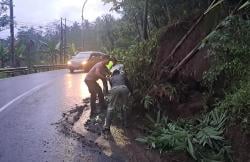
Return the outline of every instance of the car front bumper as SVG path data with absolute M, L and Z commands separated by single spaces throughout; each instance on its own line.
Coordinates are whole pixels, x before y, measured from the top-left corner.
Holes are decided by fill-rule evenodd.
M 87 69 L 87 65 L 68 65 L 68 69 L 77 70 L 86 70 Z

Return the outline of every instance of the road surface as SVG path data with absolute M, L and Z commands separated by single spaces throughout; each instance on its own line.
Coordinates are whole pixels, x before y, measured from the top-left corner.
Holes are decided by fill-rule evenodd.
M 88 157 L 95 156 L 96 152 L 89 150 L 81 150 L 82 146 L 78 142 L 59 133 L 52 124 L 57 122 L 61 118 L 61 114 L 71 108 L 76 104 L 81 104 L 82 99 L 89 96 L 88 90 L 84 82 L 84 78 L 86 74 L 80 73 L 71 74 L 66 70 L 57 70 L 59 71 L 54 71 L 21 76 L 10 78 L 0 80 L 0 162 L 38 162 L 77 161 L 81 161 L 78 159 L 88 159 Z M 99 156 L 96 161 L 109 161 L 108 157 Z

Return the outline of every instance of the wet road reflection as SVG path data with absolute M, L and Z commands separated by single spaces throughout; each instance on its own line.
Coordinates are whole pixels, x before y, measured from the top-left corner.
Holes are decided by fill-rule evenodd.
M 51 82 L 50 83 L 38 90 L 13 103 L 4 111 L 0 112 L 0 161 L 17 161 L 21 162 L 38 161 L 51 161 L 55 162 L 64 161 L 74 161 L 73 159 L 78 158 L 83 146 L 72 139 L 66 137 L 58 132 L 53 124 L 59 121 L 61 118 L 62 113 L 74 108 L 76 104 L 81 105 L 84 98 L 89 97 L 88 89 L 84 81 L 86 74 L 82 72 L 71 74 L 66 70 L 61 70 L 52 72 L 40 73 L 3 80 L 0 81 L 0 90 L 5 90 L 5 92 L 1 91 L 0 96 L 0 105 L 10 101 L 20 93 L 24 93 L 35 87 L 48 81 Z M 10 93 L 9 97 L 5 97 L 6 92 Z M 96 155 L 90 152 L 91 156 L 96 156 Z M 102 86 L 102 81 L 97 82 Z M 81 128 L 84 125 L 80 124 Z
M 74 158 L 79 156 L 79 149 L 81 149 L 81 144 L 80 146 L 72 139 L 66 137 L 58 132 L 52 124 L 61 119 L 61 114 L 75 106 L 75 104 L 82 104 L 82 99 L 88 97 L 89 95 L 88 89 L 84 81 L 86 74 L 80 73 L 70 74 L 66 69 L 61 71 L 57 71 L 25 76 L 3 80 L 1 82 L 0 89 L 8 90 L 8 93 L 12 95 L 8 98 L 1 98 L 0 100 L 4 103 L 16 97 L 15 91 L 16 87 L 20 87 L 20 93 L 23 93 L 32 88 L 49 80 L 52 82 L 33 93 L 14 103 L 0 114 L 0 161 L 17 161 L 21 162 L 38 161 L 73 161 Z M 1 93 L 4 97 L 4 92 Z
M 86 98 L 89 97 L 90 94 L 89 93 L 88 88 L 84 81 L 84 80 L 86 76 L 86 74 L 85 74 L 81 76 L 80 83 L 81 81 L 80 90 L 80 95 L 82 98 Z
M 73 96 L 75 97 L 73 98 L 78 98 L 80 97 L 82 99 L 86 98 L 90 96 L 87 85 L 86 85 L 84 81 L 87 74 L 85 73 L 78 73 L 72 74 L 68 73 L 67 75 L 66 73 L 65 79 L 67 80 L 64 82 L 68 84 L 65 87 L 65 93 L 66 93 L 68 97 Z M 98 84 L 102 87 L 103 87 L 102 81 L 100 80 L 98 80 Z
M 66 90 L 65 93 L 66 91 L 67 96 L 76 96 L 74 95 L 78 94 L 78 96 L 82 99 L 89 97 L 90 93 L 89 95 L 88 89 L 84 81 L 84 80 L 86 76 L 86 74 L 82 74 L 76 73 L 78 74 L 66 74 L 65 78 L 66 80 L 67 85 L 65 86 Z

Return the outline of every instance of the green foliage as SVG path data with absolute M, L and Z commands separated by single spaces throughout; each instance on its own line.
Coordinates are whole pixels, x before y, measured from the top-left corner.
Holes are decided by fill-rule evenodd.
M 211 3 L 211 1 L 189 0 L 191 1 L 179 0 L 149 0 L 148 3 L 149 3 L 148 12 L 148 19 L 150 28 L 155 28 L 159 29 L 159 28 L 168 24 L 173 23 L 191 15 L 196 14 L 208 7 L 209 3 Z M 140 35 L 142 32 L 143 26 L 143 22 L 142 18 L 144 15 L 144 6 L 145 0 L 128 0 L 124 1 L 116 0 L 102 0 L 106 3 L 112 3 L 113 5 L 113 10 L 117 11 L 123 15 L 131 24 L 137 28 L 137 35 L 141 36 Z
M 238 81 L 243 80 L 249 75 L 250 65 L 249 67 L 250 49 L 250 21 L 243 20 L 239 17 L 235 16 L 233 17 L 229 17 L 221 23 L 219 29 L 215 31 L 210 34 L 206 41 L 209 49 L 210 49 L 210 56 L 212 60 L 212 65 L 208 72 L 204 76 L 204 83 L 208 88 L 213 88 L 217 82 L 222 78 L 225 84 L 220 87 L 225 88 L 234 84 L 237 84 Z
M 1 65 L 0 63 L 1 67 L 4 67 L 4 63 L 8 60 L 8 52 L 6 48 L 0 43 L 0 59 Z
M 8 8 L 8 5 L 9 1 L 7 0 L 0 0 L 0 31 L 2 31 L 9 23 L 9 17 L 6 12 Z
M 0 73 L 0 79 L 8 77 L 7 76 L 7 74 L 5 73 Z
M 152 66 L 155 56 L 156 49 L 158 45 L 158 34 L 154 34 L 156 35 L 148 41 L 141 42 L 135 45 L 130 47 L 126 50 L 120 49 L 115 49 L 110 53 L 113 55 L 122 60 L 122 62 L 125 66 L 125 69 L 128 75 L 130 81 L 134 89 L 134 95 L 140 98 L 139 102 L 143 97 L 145 102 L 144 103 L 148 105 L 151 101 L 146 97 L 145 99 L 144 97 L 147 93 L 147 91 L 153 82 L 152 77 Z
M 249 77 L 247 82 L 241 82 L 239 87 L 237 87 L 233 88 L 232 92 L 228 92 L 230 93 L 226 94 L 225 99 L 221 100 L 214 106 L 218 109 L 222 111 L 228 111 L 231 119 L 231 124 L 238 124 L 236 123 L 240 122 L 241 126 L 244 130 L 249 132 L 250 128 L 250 81 L 249 83 L 250 78 Z
M 227 118 L 226 114 L 215 110 L 195 120 L 191 121 L 184 121 L 186 120 L 175 122 L 166 122 L 166 118 L 163 118 L 160 123 L 152 125 L 155 126 L 150 130 L 150 135 L 144 138 L 138 138 L 137 141 L 148 144 L 150 148 L 157 149 L 162 153 L 173 150 L 176 151 L 187 151 L 192 158 L 198 161 L 226 161 L 230 160 L 230 148 L 226 143 L 223 136 L 224 129 Z M 149 121 L 154 122 L 154 120 L 152 119 Z
M 217 103 L 213 106 L 217 109 L 221 111 L 228 111 L 231 118 L 231 123 L 240 122 L 244 128 L 249 128 L 250 122 L 250 101 L 249 103 L 250 97 L 250 63 L 249 65 L 250 57 L 250 20 L 244 20 L 238 16 L 233 16 L 226 19 L 220 24 L 219 29 L 213 32 L 207 39 L 208 47 L 210 48 L 211 64 L 212 65 L 208 72 L 204 76 L 204 80 L 203 82 L 206 87 L 212 91 L 211 96 L 219 92 L 216 91 L 222 91 L 224 95 L 219 97 Z
M 40 42 L 43 40 L 42 31 L 38 31 L 33 28 L 31 28 L 25 27 L 18 31 L 17 35 L 17 39 L 16 48 L 17 52 L 16 63 L 20 66 L 24 65 L 30 66 L 33 64 L 40 64 L 42 59 L 41 58 L 42 56 L 40 52 L 41 52 L 41 46 L 44 45 Z
M 148 109 L 153 105 L 154 101 L 154 100 L 151 96 L 147 95 L 143 98 L 142 102 L 144 106 L 144 108 Z
M 211 66 L 208 72 L 204 76 L 203 84 L 209 91 L 211 95 L 216 95 L 220 90 L 223 95 L 220 95 L 215 105 L 213 105 L 214 110 L 202 116 L 195 120 L 184 120 L 176 122 L 165 122 L 159 123 L 153 119 L 148 115 L 145 117 L 150 121 L 156 123 L 148 136 L 144 138 L 139 138 L 139 141 L 148 144 L 149 147 L 163 152 L 175 150 L 178 151 L 182 151 L 186 150 L 193 159 L 199 161 L 232 161 L 230 155 L 230 148 L 224 138 L 224 130 L 229 126 L 225 124 L 230 123 L 232 124 L 240 122 L 242 128 L 249 131 L 250 125 L 250 74 L 249 76 L 250 68 L 249 60 L 250 58 L 250 20 L 244 20 L 237 16 L 229 17 L 219 25 L 217 29 L 210 34 L 204 42 L 205 42 L 209 51 L 209 55 L 211 59 Z M 148 105 L 150 104 L 151 98 L 145 97 L 143 101 Z

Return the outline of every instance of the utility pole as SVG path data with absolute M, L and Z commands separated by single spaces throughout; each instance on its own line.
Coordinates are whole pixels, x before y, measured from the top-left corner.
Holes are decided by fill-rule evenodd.
M 66 40 L 67 36 L 66 38 L 67 31 L 65 30 L 67 30 L 67 26 L 66 21 L 67 21 L 65 17 L 65 22 L 64 26 L 65 24 L 64 29 L 64 62 L 63 63 L 67 62 L 66 61 L 67 47 L 67 38 Z
M 62 64 L 63 60 L 62 61 L 63 57 L 62 59 L 63 51 L 63 43 L 64 45 L 63 40 L 63 20 L 61 17 L 61 22 L 60 31 L 61 29 L 60 34 L 60 64 Z
M 10 46 L 11 62 L 11 63 L 13 67 L 17 66 L 15 64 L 15 56 L 14 41 L 15 41 L 14 34 L 14 20 L 13 5 L 13 0 L 11 0 L 9 1 L 10 15 L 10 33 L 11 39 Z
M 85 6 L 88 0 L 85 0 L 83 5 L 82 8 L 82 50 L 84 50 L 84 15 L 83 14 Z

